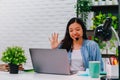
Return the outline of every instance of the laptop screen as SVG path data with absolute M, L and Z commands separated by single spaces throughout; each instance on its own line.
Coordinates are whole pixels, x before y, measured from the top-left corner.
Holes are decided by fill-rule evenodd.
M 70 67 L 68 58 L 68 54 L 66 50 L 64 49 L 41 49 L 35 48 L 31 48 L 29 49 L 32 62 L 34 70 L 35 70 L 35 72 L 41 73 L 45 73 L 60 74 L 70 74 Z

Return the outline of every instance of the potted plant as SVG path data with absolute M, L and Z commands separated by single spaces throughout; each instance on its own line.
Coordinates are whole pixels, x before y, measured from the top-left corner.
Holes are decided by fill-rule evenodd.
M 98 5 L 99 0 L 98 2 L 98 0 L 94 0 L 94 5 Z
M 18 72 L 18 68 L 20 64 L 21 66 L 21 64 L 26 62 L 27 59 L 24 53 L 24 51 L 21 47 L 17 46 L 13 46 L 11 47 L 7 47 L 7 49 L 2 53 L 2 57 L 1 60 L 6 63 L 8 63 L 9 67 L 9 69 L 10 73 L 17 74 Z
M 88 14 L 91 10 L 92 2 L 91 0 L 77 0 L 77 3 L 75 7 L 76 8 L 77 18 L 78 16 L 82 18 L 82 19 L 85 23 L 86 26 L 86 21 L 88 18 Z
M 116 31 L 118 28 L 118 20 L 117 16 L 113 15 L 112 14 L 112 13 L 105 14 L 101 12 L 100 13 L 92 18 L 93 22 L 93 26 L 91 26 L 91 29 L 95 30 L 94 29 L 105 21 L 106 17 L 108 17 L 112 18 L 112 26 Z

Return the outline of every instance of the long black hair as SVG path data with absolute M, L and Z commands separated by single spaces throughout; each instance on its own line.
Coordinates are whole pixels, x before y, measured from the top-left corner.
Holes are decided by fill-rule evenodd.
M 69 31 L 69 26 L 73 23 L 75 22 L 81 25 L 83 32 L 83 39 L 88 39 L 86 33 L 86 28 L 83 21 L 79 18 L 75 17 L 74 17 L 70 19 L 67 25 L 65 35 L 61 43 L 61 47 L 62 49 L 66 49 L 67 51 L 71 50 L 71 46 L 73 45 L 73 40 L 70 36 Z

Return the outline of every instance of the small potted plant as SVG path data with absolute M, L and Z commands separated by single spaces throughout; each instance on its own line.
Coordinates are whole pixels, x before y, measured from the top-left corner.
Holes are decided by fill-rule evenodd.
M 77 17 L 81 17 L 82 19 L 85 23 L 86 26 L 86 21 L 88 18 L 88 14 L 91 10 L 92 2 L 91 0 L 77 0 L 76 7 L 75 5 L 77 16 Z
M 1 60 L 6 63 L 8 63 L 9 67 L 9 72 L 13 74 L 18 74 L 19 69 L 18 71 L 19 64 L 20 65 L 26 62 L 27 59 L 24 53 L 24 51 L 21 47 L 17 46 L 13 46 L 11 47 L 7 47 L 7 49 L 2 53 L 2 57 Z
M 106 13 L 98 12 L 100 13 L 92 18 L 93 22 L 93 26 L 91 26 L 91 30 L 92 28 L 94 30 L 97 26 L 101 24 L 105 21 L 106 17 L 108 17 L 112 18 L 112 27 L 116 30 L 118 30 L 118 20 L 117 16 L 113 15 L 111 14 L 113 13 L 104 14 Z

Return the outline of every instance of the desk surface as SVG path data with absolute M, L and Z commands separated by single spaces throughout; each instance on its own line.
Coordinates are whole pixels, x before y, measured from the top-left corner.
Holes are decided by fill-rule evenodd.
M 18 73 L 20 74 L 9 74 L 9 72 L 4 72 L 0 71 L 0 80 L 101 80 L 98 78 L 90 78 L 90 76 L 78 76 L 78 74 L 83 74 L 86 72 L 78 72 L 77 74 L 69 75 L 63 75 L 49 74 L 44 74 L 32 72 L 22 72 L 22 71 Z

